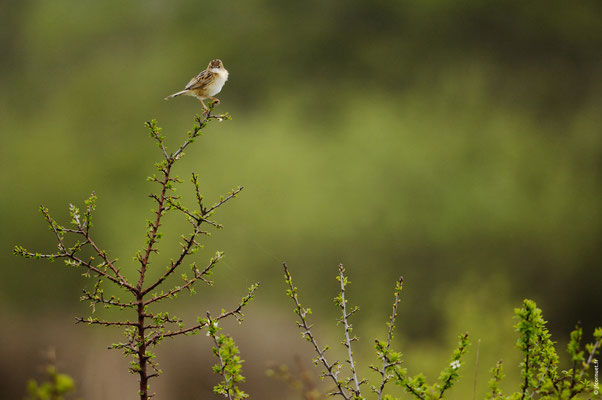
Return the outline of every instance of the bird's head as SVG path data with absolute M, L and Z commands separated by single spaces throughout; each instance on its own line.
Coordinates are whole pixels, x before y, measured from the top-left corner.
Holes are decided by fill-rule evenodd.
M 218 71 L 223 69 L 224 67 L 222 61 L 219 59 L 213 59 L 209 64 L 208 69 L 212 72 L 218 72 Z

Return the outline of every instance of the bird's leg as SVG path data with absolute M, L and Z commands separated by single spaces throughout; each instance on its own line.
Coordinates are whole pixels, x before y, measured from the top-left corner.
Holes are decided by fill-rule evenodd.
M 204 108 L 203 115 L 207 116 L 210 112 L 209 108 L 206 106 L 202 99 L 199 99 Z

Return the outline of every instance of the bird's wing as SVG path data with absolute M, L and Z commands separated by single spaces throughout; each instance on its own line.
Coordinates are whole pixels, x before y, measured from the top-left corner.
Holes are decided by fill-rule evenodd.
M 193 78 L 192 78 L 190 82 L 186 85 L 185 90 L 192 90 L 202 88 L 213 82 L 215 78 L 215 74 L 207 70 L 203 70 L 203 71 Z

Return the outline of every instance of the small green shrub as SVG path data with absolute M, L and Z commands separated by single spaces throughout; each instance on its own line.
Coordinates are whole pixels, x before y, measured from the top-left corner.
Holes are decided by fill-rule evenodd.
M 65 400 L 67 395 L 75 391 L 75 383 L 71 376 L 59 372 L 55 364 L 54 355 L 52 351 L 48 364 L 45 369 L 47 380 L 40 383 L 33 379 L 29 380 L 27 384 L 27 395 L 24 400 Z
M 532 300 L 524 299 L 522 308 L 515 309 L 515 315 L 518 321 L 515 327 L 519 334 L 517 346 L 525 356 L 520 366 L 522 383 L 520 390 L 506 397 L 502 393 L 499 384 L 503 376 L 502 365 L 501 361 L 491 370 L 493 377 L 489 383 L 490 391 L 487 395 L 487 399 L 552 399 L 566 400 L 573 399 L 582 394 L 598 394 L 589 376 L 589 370 L 593 362 L 597 362 L 594 357 L 599 353 L 602 336 L 602 328 L 596 328 L 593 334 L 594 342 L 582 347 L 582 329 L 579 325 L 571 332 L 567 350 L 570 357 L 571 368 L 564 370 L 559 367 L 560 362 L 552 340 L 541 311 Z
M 193 129 L 189 131 L 187 140 L 172 153 L 168 152 L 161 130 L 154 120 L 146 123 L 151 137 L 160 148 L 163 159 L 155 165 L 159 173 L 148 177 L 149 181 L 158 184 L 159 190 L 149 195 L 157 205 L 152 218 L 146 221 L 147 228 L 144 248 L 136 253 L 134 259 L 139 267 L 129 266 L 123 269 L 117 258 L 112 257 L 92 238 L 93 214 L 96 207 L 96 197 L 94 193 L 86 200 L 83 213 L 75 205 L 70 205 L 71 225 L 66 227 L 56 222 L 51 216 L 48 208 L 42 206 L 40 210 L 58 242 L 58 251 L 51 253 L 31 252 L 20 246 L 14 247 L 14 253 L 23 257 L 53 261 L 60 259 L 69 267 L 83 269 L 83 276 L 95 280 L 91 289 L 84 289 L 81 300 L 90 302 L 93 315 L 98 305 L 134 313 L 135 319 L 108 320 L 94 317 L 78 318 L 77 321 L 91 325 L 122 327 L 127 340 L 111 345 L 111 349 L 118 349 L 131 358 L 129 371 L 139 376 L 139 395 L 141 400 L 146 400 L 154 395 L 149 392 L 149 380 L 162 374 L 152 349 L 165 339 L 185 335 L 197 334 L 207 328 L 215 340 L 217 354 L 226 365 L 218 371 L 224 377 L 224 383 L 217 386 L 216 391 L 232 399 L 240 399 L 244 395 L 234 384 L 241 381 L 239 365 L 241 361 L 232 354 L 236 348 L 230 338 L 215 335 L 214 328 L 220 320 L 230 317 L 242 320 L 242 310 L 253 297 L 258 285 L 252 285 L 248 293 L 237 306 L 229 311 L 223 310 L 218 316 L 197 319 L 196 324 L 186 326 L 180 318 L 158 310 L 159 302 L 177 297 L 179 293 L 186 291 L 195 293 L 195 285 L 200 281 L 211 286 L 213 282 L 209 279 L 215 266 L 223 257 L 223 252 L 217 252 L 204 267 L 198 267 L 196 261 L 189 264 L 190 275 L 182 272 L 180 284 L 163 289 L 167 280 L 185 267 L 185 262 L 202 247 L 198 237 L 211 235 L 204 226 L 219 229 L 223 227 L 212 218 L 216 210 L 240 193 L 240 187 L 223 196 L 212 205 L 206 205 L 199 186 L 198 176 L 193 173 L 191 179 L 196 195 L 196 206 L 193 210 L 183 205 L 175 191 L 176 185 L 182 182 L 173 172 L 173 167 L 184 155 L 184 150 L 196 140 L 210 121 L 230 119 L 228 114 L 212 115 L 213 102 L 208 112 L 196 117 Z M 165 265 L 151 265 L 151 259 L 158 253 L 157 244 L 162 237 L 161 226 L 166 214 L 171 212 L 179 213 L 191 224 L 191 233 L 181 236 L 180 251 Z M 116 296 L 105 296 L 104 286 L 108 283 L 119 287 L 129 299 L 125 300 Z M 158 278 L 150 280 L 148 272 L 152 267 L 161 271 Z M 134 271 L 138 272 L 133 280 L 127 276 Z M 83 250 L 90 251 L 92 255 L 88 256 Z
M 567 352 L 571 358 L 572 368 L 565 370 L 560 369 L 558 356 L 541 311 L 532 300 L 524 300 L 522 308 L 514 310 L 518 321 L 515 327 L 519 334 L 517 345 L 524 357 L 521 367 L 522 383 L 519 390 L 508 396 L 503 395 L 500 384 L 504 374 L 501 360 L 491 371 L 493 376 L 489 383 L 489 390 L 484 399 L 504 399 L 508 400 L 541 399 L 570 400 L 584 394 L 598 394 L 597 386 L 590 380 L 589 371 L 592 364 L 598 364 L 594 357 L 599 354 L 602 337 L 602 328 L 597 328 L 593 335 L 594 341 L 582 348 L 582 330 L 578 325 L 572 333 Z M 395 286 L 392 312 L 386 325 L 387 331 L 386 340 L 375 339 L 375 348 L 378 365 L 370 365 L 370 369 L 378 374 L 377 384 L 369 387 L 378 400 L 392 400 L 398 399 L 384 390 L 389 381 L 400 386 L 414 398 L 422 400 L 445 399 L 460 377 L 459 372 L 462 365 L 462 359 L 469 345 L 467 333 L 460 335 L 458 344 L 452 355 L 449 365 L 442 370 L 437 381 L 429 384 L 422 373 L 409 377 L 407 368 L 403 368 L 402 353 L 392 350 L 392 341 L 403 282 L 401 277 Z M 340 361 L 331 362 L 325 357 L 329 347 L 319 345 L 308 319 L 313 311 L 301 304 L 288 267 L 284 263 L 284 270 L 288 296 L 294 302 L 294 311 L 299 317 L 297 324 L 301 329 L 301 336 L 311 344 L 315 353 L 314 363 L 322 368 L 321 376 L 334 384 L 334 389 L 327 396 L 339 396 L 346 400 L 359 400 L 367 398 L 364 390 L 368 381 L 358 376 L 356 362 L 353 357 L 352 344 L 359 339 L 352 334 L 350 317 L 358 311 L 358 307 L 349 308 L 345 290 L 349 282 L 343 266 L 339 264 L 339 273 L 336 278 L 339 283 L 339 292 L 334 300 L 342 312 L 337 322 L 343 326 L 344 336 L 342 343 L 346 350 L 345 369 Z

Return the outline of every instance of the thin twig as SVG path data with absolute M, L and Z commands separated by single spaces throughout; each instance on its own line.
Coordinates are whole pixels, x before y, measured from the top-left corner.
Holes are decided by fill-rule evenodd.
M 188 328 L 183 328 L 176 331 L 169 331 L 165 333 L 158 332 L 151 336 L 146 342 L 149 346 L 157 343 L 164 338 L 168 338 L 183 335 L 195 333 L 204 328 L 209 324 L 205 321 Z M 259 287 L 259 284 L 254 284 L 251 288 L 246 296 L 242 300 L 235 309 L 227 312 L 223 312 L 218 316 L 212 319 L 215 322 L 233 315 L 240 322 L 243 316 L 241 312 L 243 307 L 247 304 L 249 300 L 253 298 L 255 290 Z
M 170 266 L 166 272 L 152 284 L 148 287 L 142 291 L 142 295 L 144 296 L 165 281 L 181 264 L 187 255 L 191 254 L 190 251 L 195 244 L 195 240 L 194 240 L 199 233 L 201 227 L 197 224 L 195 227 L 194 231 L 186 241 L 180 254 L 176 261 L 171 260 Z M 191 284 L 195 282 L 193 281 Z
M 190 287 L 198 280 L 203 278 L 219 260 L 219 256 L 211 259 L 209 265 L 202 271 L 195 272 L 195 276 L 192 278 L 185 281 L 184 285 L 175 287 L 169 291 L 160 295 L 156 295 L 149 299 L 144 302 L 144 306 L 152 303 L 174 295 L 179 292 Z
M 330 393 L 330 395 L 339 395 L 347 400 L 351 399 L 351 396 L 345 392 L 343 384 L 338 378 L 339 371 L 340 367 L 338 363 L 329 364 L 324 355 L 328 347 L 322 348 L 320 347 L 311 331 L 312 325 L 309 324 L 306 317 L 310 310 L 302 307 L 298 299 L 296 287 L 293 285 L 292 278 L 285 262 L 283 264 L 286 280 L 290 288 L 289 295 L 293 301 L 296 308 L 295 312 L 299 315 L 301 321 L 297 323 L 300 328 L 302 328 L 302 335 L 313 345 L 314 349 L 318 355 L 318 360 L 325 367 L 324 375 L 329 377 L 333 382 L 336 385 L 337 391 Z
M 360 380 L 358 379 L 351 345 L 352 342 L 358 340 L 357 337 L 351 337 L 352 327 L 349 323 L 349 317 L 359 309 L 358 307 L 354 307 L 348 314 L 347 309 L 347 301 L 345 297 L 345 288 L 348 283 L 347 279 L 344 275 L 344 268 L 342 264 L 339 264 L 340 299 L 339 304 L 343 313 L 340 321 L 344 326 L 345 339 L 344 344 L 347 349 L 348 356 L 347 360 L 350 365 L 350 369 L 355 387 L 352 390 L 357 398 L 361 396 L 360 389 Z
M 378 400 L 382 400 L 383 391 L 386 383 L 390 380 L 391 376 L 387 374 L 387 370 L 392 366 L 399 364 L 399 362 L 389 363 L 387 359 L 387 354 L 390 349 L 391 344 L 395 327 L 395 323 L 397 315 L 397 310 L 399 302 L 399 295 L 400 295 L 403 283 L 403 277 L 400 277 L 396 284 L 394 295 L 394 299 L 391 316 L 389 318 L 387 340 L 384 350 L 381 357 L 382 365 L 381 370 L 377 369 L 375 370 L 381 374 L 381 383 L 376 392 L 378 396 Z

